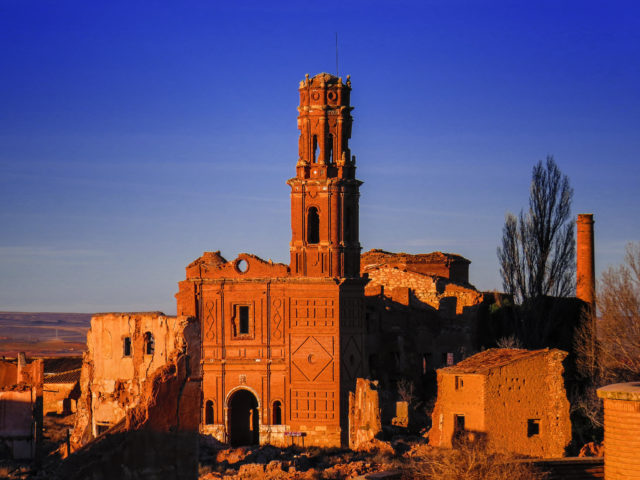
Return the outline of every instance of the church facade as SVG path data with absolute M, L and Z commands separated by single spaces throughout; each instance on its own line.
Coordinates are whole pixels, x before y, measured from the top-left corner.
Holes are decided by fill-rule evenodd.
M 295 176 L 287 182 L 291 189 L 291 222 L 290 265 L 271 263 L 249 254 L 243 254 L 229 262 L 217 252 L 206 252 L 186 268 L 186 279 L 180 282 L 177 295 L 177 315 L 196 318 L 201 325 L 201 377 L 202 399 L 201 432 L 234 445 L 261 443 L 287 445 L 294 442 L 310 446 L 338 446 L 347 444 L 348 420 L 348 394 L 355 389 L 356 378 L 366 375 L 364 289 L 366 281 L 360 276 L 360 250 L 358 222 L 359 188 L 362 182 L 355 178 L 355 158 L 349 150 L 352 120 L 350 103 L 351 81 L 323 73 L 299 82 L 300 104 L 298 108 L 299 152 Z

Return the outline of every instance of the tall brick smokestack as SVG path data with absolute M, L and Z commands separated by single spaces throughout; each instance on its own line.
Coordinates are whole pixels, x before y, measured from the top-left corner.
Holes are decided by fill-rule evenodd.
M 593 308 L 595 305 L 595 278 L 594 245 L 594 226 L 593 214 L 578 214 L 577 219 L 577 268 L 576 297 L 588 304 Z

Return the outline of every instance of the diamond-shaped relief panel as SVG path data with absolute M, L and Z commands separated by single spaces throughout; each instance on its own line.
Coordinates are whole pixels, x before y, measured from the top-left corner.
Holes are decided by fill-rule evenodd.
M 315 380 L 326 367 L 332 362 L 333 358 L 323 347 L 318 340 L 311 336 L 306 339 L 301 345 L 292 355 L 292 363 L 304 376 L 307 380 L 311 381 Z
M 349 337 L 341 354 L 342 363 L 349 378 L 355 378 L 361 367 L 362 361 L 362 353 L 354 337 Z

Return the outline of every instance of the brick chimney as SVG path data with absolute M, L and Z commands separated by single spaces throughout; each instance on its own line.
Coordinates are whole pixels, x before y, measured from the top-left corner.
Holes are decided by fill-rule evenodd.
M 593 214 L 578 214 L 577 219 L 577 248 L 576 297 L 588 304 L 593 308 L 595 305 L 595 277 L 594 254 L 594 226 Z

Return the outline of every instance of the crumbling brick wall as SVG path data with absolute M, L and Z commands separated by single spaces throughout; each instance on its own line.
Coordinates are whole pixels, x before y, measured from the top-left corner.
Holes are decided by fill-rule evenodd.
M 362 254 L 361 259 L 361 266 L 365 271 L 369 268 L 373 267 L 378 268 L 382 266 L 386 266 L 428 275 L 433 275 L 449 279 L 452 281 L 460 283 L 468 283 L 469 260 L 459 255 L 450 253 L 436 252 L 421 254 L 393 253 L 378 249 L 374 249 Z
M 485 295 L 466 282 L 457 282 L 433 272 L 432 264 L 440 262 L 447 268 L 453 268 L 453 264 L 446 263 L 453 258 L 468 270 L 469 261 L 457 255 L 437 253 L 420 255 L 398 254 L 377 250 L 373 250 L 362 255 L 362 273 L 368 276 L 369 282 L 365 288 L 367 317 L 367 349 L 369 353 L 369 366 L 372 377 L 380 380 L 382 388 L 395 391 L 395 384 L 402 379 L 408 380 L 422 389 L 418 393 L 425 400 L 433 393 L 435 376 L 434 369 L 465 357 L 476 348 L 477 324 L 478 313 Z M 391 413 L 385 407 L 385 420 Z
M 409 304 L 417 304 L 416 300 L 432 307 L 448 317 L 464 314 L 465 310 L 477 306 L 482 302 L 483 294 L 471 287 L 453 283 L 446 279 L 414 272 L 406 271 L 390 267 L 374 268 L 367 271 L 370 281 L 367 288 L 371 289 L 378 285 L 383 286 L 385 291 L 392 295 L 399 289 L 409 289 L 412 295 L 406 297 Z M 398 296 L 399 301 L 403 298 Z
M 361 378 L 357 378 L 355 392 L 349 392 L 349 447 L 353 450 L 359 450 L 365 447 L 367 443 L 371 442 L 382 429 L 381 424 L 381 416 L 378 391 L 378 382 Z
M 87 335 L 87 351 L 84 356 L 80 382 L 81 394 L 77 407 L 77 414 L 72 443 L 76 448 L 85 444 L 104 430 L 125 419 L 130 428 L 152 427 L 163 431 L 168 429 L 168 424 L 174 427 L 197 428 L 199 420 L 199 396 L 200 364 L 200 345 L 198 324 L 187 317 L 176 317 L 166 316 L 160 312 L 145 313 L 112 313 L 95 315 L 92 319 L 90 329 Z M 153 341 L 152 349 L 148 347 L 150 333 Z M 157 414 L 158 408 L 164 414 Z

